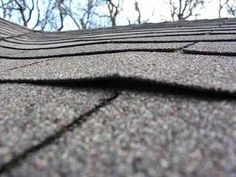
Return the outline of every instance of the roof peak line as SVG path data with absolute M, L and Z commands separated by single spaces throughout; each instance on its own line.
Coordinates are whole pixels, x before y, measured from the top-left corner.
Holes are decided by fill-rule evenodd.
M 236 21 L 236 18 L 224 18 L 218 19 L 220 18 L 216 18 L 214 19 L 204 19 L 194 20 L 176 21 L 167 21 L 155 23 L 151 23 L 137 24 L 128 25 L 109 27 L 103 27 L 91 29 L 81 30 L 80 31 L 92 31 L 97 30 L 112 29 L 110 30 L 116 29 L 120 29 L 131 28 L 135 29 L 147 27 L 149 26 L 154 28 L 171 27 L 183 27 L 194 26 L 194 24 L 199 24 L 203 23 L 209 25 L 208 23 L 211 22 L 216 22 L 218 26 L 220 26 L 228 23 L 226 22 L 231 20 Z M 27 27 L 23 26 L 7 20 L 0 18 L 0 23 L 4 23 L 8 25 L 14 26 L 18 28 L 34 32 L 42 32 L 42 31 L 31 29 Z M 69 31 L 58 31 L 56 32 L 45 32 L 48 33 L 64 33 Z M 79 30 L 68 30 L 72 32 L 74 31 L 78 31 Z
M 0 23 L 6 23 L 4 24 L 9 25 L 13 27 L 14 25 L 17 29 L 18 28 L 29 31 L 35 31 L 31 29 L 22 25 L 20 25 L 16 23 L 10 21 L 2 18 L 0 16 Z

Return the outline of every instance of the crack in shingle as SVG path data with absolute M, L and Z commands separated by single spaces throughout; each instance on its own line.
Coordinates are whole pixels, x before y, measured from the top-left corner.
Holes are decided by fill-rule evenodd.
M 47 60 L 43 60 L 30 63 L 23 65 L 13 67 L 2 71 L 2 73 L 5 72 L 14 70 L 18 69 L 23 68 L 34 65 L 48 61 L 50 59 L 45 59 Z

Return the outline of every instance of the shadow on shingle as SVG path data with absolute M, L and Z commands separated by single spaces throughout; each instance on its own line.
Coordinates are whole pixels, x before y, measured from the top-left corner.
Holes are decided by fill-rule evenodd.
M 116 75 L 112 75 L 114 76 L 92 78 L 76 79 L 71 79 L 49 80 L 36 80 L 26 79 L 20 80 L 22 79 L 12 80 L 0 80 L 0 84 L 30 84 L 40 86 L 47 86 L 67 88 L 80 89 L 86 88 L 95 89 L 111 90 L 126 91 L 143 92 L 161 94 L 176 95 L 182 96 L 185 98 L 189 97 L 190 98 L 200 99 L 205 100 L 236 100 L 236 93 L 225 90 L 210 88 L 208 89 L 196 86 L 188 86 L 175 83 L 158 82 L 153 80 L 143 79 L 132 77 L 121 77 Z

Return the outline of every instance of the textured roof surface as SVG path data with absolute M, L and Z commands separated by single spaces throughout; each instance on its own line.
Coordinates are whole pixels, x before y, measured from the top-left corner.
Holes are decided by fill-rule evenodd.
M 175 22 L 167 22 L 156 24 L 149 24 L 66 32 L 40 32 L 30 30 L 0 19 L 0 163 L 0 176 L 42 177 L 46 176 L 99 177 L 109 176 L 120 177 L 132 176 L 141 177 L 172 176 L 177 177 L 183 176 L 236 177 L 236 23 L 236 19 L 206 20 Z

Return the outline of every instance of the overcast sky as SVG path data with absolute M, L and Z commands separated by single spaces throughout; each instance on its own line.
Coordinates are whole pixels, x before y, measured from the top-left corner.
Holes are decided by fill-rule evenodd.
M 166 21 L 171 21 L 169 0 L 137 0 L 141 13 L 141 21 L 143 22 L 147 22 L 154 23 Z M 134 4 L 135 0 L 124 0 L 123 9 L 121 13 L 119 15 L 117 19 L 117 25 L 128 25 L 128 18 L 131 23 L 132 23 L 136 22 L 138 15 L 136 11 L 135 10 Z M 205 0 L 205 3 L 203 8 L 201 9 L 197 9 L 197 11 L 200 15 L 196 17 L 197 16 L 193 16 L 189 18 L 189 20 L 200 19 L 207 19 L 218 18 L 219 0 Z M 63 30 L 74 30 L 78 28 L 76 26 L 70 17 L 66 17 L 65 24 Z M 87 0 L 72 0 L 73 2 L 73 7 L 76 13 L 80 7 L 81 9 L 81 5 L 86 4 Z M 40 8 L 44 9 L 45 4 L 48 4 L 45 2 L 50 2 L 50 0 L 39 0 L 40 4 Z M 108 10 L 106 6 L 101 7 L 100 5 L 99 14 L 105 14 L 103 13 Z M 221 17 L 230 17 L 226 10 L 222 10 Z M 33 27 L 35 25 L 35 21 L 33 20 L 29 22 L 29 27 Z M 101 27 L 107 24 L 107 21 L 105 20 L 103 25 L 100 18 L 99 20 L 98 18 Z M 37 13 L 33 13 L 33 17 L 37 18 Z M 236 2 L 236 0 L 230 0 L 231 4 Z M 11 19 L 14 21 L 17 21 L 17 17 L 15 17 Z M 114 2 L 119 0 L 113 0 Z M 222 2 L 224 1 L 226 0 L 222 0 Z
M 142 16 L 142 20 L 144 21 L 148 20 L 148 22 L 156 22 L 171 21 L 170 12 L 169 0 L 136 0 L 138 1 Z M 206 2 L 203 9 L 198 9 L 198 11 L 200 15 L 197 17 L 193 16 L 188 19 L 207 19 L 218 18 L 218 10 L 219 4 L 218 0 L 208 0 L 204 1 Z M 134 4 L 135 0 L 124 0 L 123 10 L 120 14 L 118 18 L 117 23 L 119 25 L 127 25 L 128 23 L 127 17 L 129 20 L 134 21 L 137 19 L 137 12 L 135 11 Z M 63 30 L 74 29 L 75 27 L 73 24 L 69 19 L 66 24 L 66 28 Z M 222 11 L 222 17 L 229 17 L 229 15 L 225 12 L 227 11 Z M 80 0 L 81 3 L 85 2 L 84 0 Z
M 150 18 L 150 22 L 156 22 L 168 20 L 171 20 L 170 13 L 170 11 L 169 0 L 138 0 L 140 9 L 141 9 L 143 20 Z M 219 4 L 218 0 L 206 0 L 205 2 L 204 9 L 199 9 L 200 16 L 198 16 L 198 19 L 206 18 L 209 19 L 214 18 L 218 18 L 218 10 Z M 126 15 L 127 16 L 135 18 L 137 15 L 134 9 L 134 1 L 136 0 L 126 0 L 124 6 L 124 10 L 122 14 L 123 17 L 119 19 L 120 24 L 127 23 L 127 21 L 124 16 Z M 222 13 L 222 17 L 228 17 L 228 15 L 224 10 Z M 195 16 L 190 18 L 195 19 Z M 152 17 L 152 15 L 154 9 L 154 13 Z

